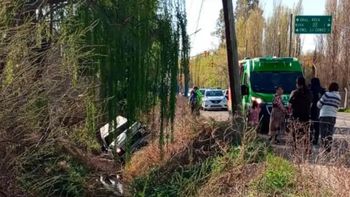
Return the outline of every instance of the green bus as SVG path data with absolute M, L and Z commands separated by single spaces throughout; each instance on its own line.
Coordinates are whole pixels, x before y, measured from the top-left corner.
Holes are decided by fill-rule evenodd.
M 261 118 L 260 132 L 264 134 L 268 132 L 269 119 L 272 108 L 272 103 L 275 92 L 275 88 L 280 85 L 284 90 L 284 94 L 282 97 L 284 104 L 287 105 L 288 103 L 290 93 L 296 88 L 296 79 L 303 75 L 302 67 L 298 59 L 288 57 L 284 58 L 268 57 L 261 57 L 259 58 L 245 59 L 240 61 L 240 70 L 242 98 L 242 102 L 243 110 L 246 111 L 251 105 L 254 100 L 260 103 L 261 109 L 260 119 Z

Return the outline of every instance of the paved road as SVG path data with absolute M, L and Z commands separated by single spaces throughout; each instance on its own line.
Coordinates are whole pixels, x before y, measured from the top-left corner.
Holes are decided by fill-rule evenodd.
M 336 127 L 343 128 L 350 128 L 350 113 L 338 113 L 338 115 L 336 123 Z
M 201 113 L 204 117 L 208 118 L 212 118 L 218 121 L 223 121 L 228 120 L 229 116 L 228 112 L 226 111 L 201 111 Z M 339 128 L 344 128 L 350 129 L 350 113 L 338 113 L 338 115 L 336 123 L 336 127 Z
M 350 113 L 338 113 L 335 133 L 333 137 L 334 141 L 333 146 L 336 148 L 333 148 L 334 152 L 334 158 L 341 158 L 343 154 L 349 150 L 348 147 L 350 147 Z M 271 145 L 277 154 L 286 158 L 290 158 L 291 160 L 295 156 L 292 152 L 292 147 L 284 143 L 276 145 Z M 228 120 L 229 116 L 227 111 L 202 111 L 201 114 L 205 117 L 214 119 L 218 121 L 223 121 Z M 309 161 L 317 163 L 320 162 L 324 162 L 320 156 L 322 154 L 321 150 L 319 146 L 313 146 L 311 158 Z M 280 136 L 282 141 L 286 142 L 288 137 L 286 136 Z M 264 135 L 259 135 L 264 139 L 268 140 L 268 136 Z M 327 160 L 325 161 L 327 162 L 332 162 Z

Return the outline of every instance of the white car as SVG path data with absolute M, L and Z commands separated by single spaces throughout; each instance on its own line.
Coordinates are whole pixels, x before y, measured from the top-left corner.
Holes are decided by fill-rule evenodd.
M 226 110 L 227 108 L 227 100 L 222 90 L 220 89 L 206 89 L 204 95 L 202 104 L 202 108 L 205 110 L 224 109 Z

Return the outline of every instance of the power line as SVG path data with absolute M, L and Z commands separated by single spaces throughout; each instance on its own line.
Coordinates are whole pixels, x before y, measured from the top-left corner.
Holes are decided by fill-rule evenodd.
M 197 21 L 197 22 L 195 30 L 196 32 L 198 29 L 200 19 L 203 6 L 204 2 L 204 0 L 202 0 L 201 3 L 201 4 L 198 16 Z
M 196 25 L 195 32 L 193 35 L 194 35 L 193 38 L 193 43 L 194 43 L 198 32 L 199 32 L 198 28 L 200 19 L 203 6 L 204 2 L 204 0 L 202 0 L 201 3 L 201 4 L 198 16 Z

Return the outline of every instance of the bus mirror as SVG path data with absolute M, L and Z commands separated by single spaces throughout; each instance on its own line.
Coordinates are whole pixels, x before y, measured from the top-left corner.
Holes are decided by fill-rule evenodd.
M 249 90 L 247 86 L 246 85 L 242 85 L 241 88 L 242 96 L 245 96 L 249 94 Z

